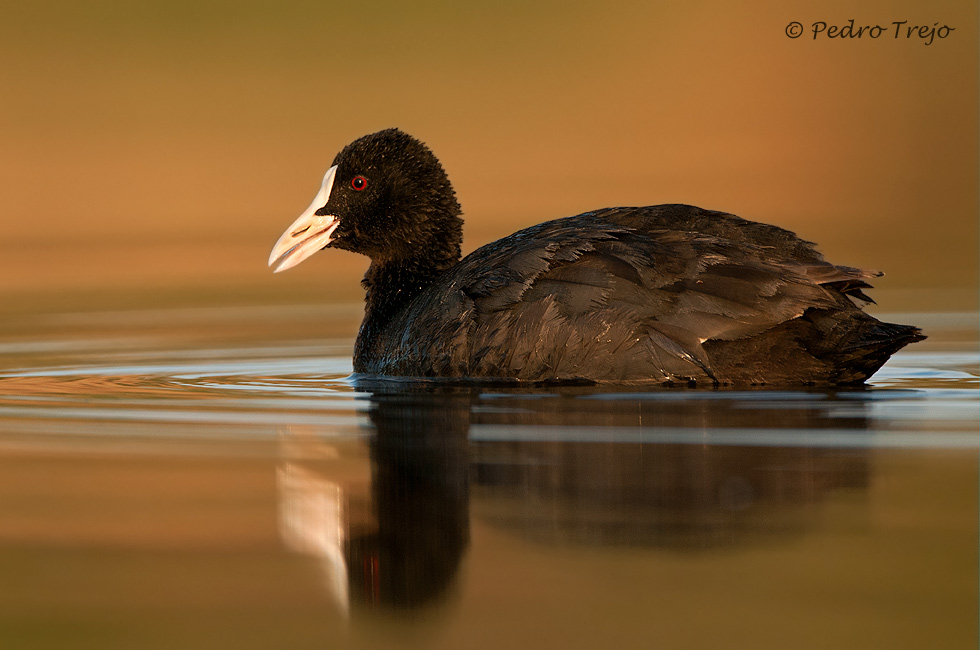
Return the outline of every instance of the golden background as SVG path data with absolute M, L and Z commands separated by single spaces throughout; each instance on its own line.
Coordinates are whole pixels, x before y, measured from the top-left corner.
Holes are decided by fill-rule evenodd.
M 10 3 L 0 24 L 0 179 L 0 297 L 4 311 L 67 310 L 170 305 L 358 301 L 365 259 L 339 251 L 323 252 L 296 270 L 273 276 L 265 263 L 278 234 L 307 206 L 336 151 L 358 136 L 395 125 L 428 142 L 450 173 L 466 217 L 466 251 L 532 223 L 606 206 L 685 202 L 783 226 L 817 242 L 830 261 L 887 271 L 874 294 L 884 311 L 977 309 L 978 192 L 978 15 L 975 1 L 905 2 L 497 2 L 493 3 L 170 0 Z M 879 39 L 813 39 L 809 26 L 817 20 L 844 26 L 852 17 L 857 24 L 889 27 Z M 955 27 L 945 39 L 894 38 L 893 21 Z M 804 24 L 802 37 L 789 39 L 784 30 L 792 20 Z

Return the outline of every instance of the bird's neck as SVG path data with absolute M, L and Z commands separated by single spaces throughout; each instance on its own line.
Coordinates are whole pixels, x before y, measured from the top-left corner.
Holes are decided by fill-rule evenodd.
M 449 254 L 436 261 L 428 257 L 423 260 L 411 259 L 379 261 L 372 262 L 362 281 L 362 285 L 366 291 L 366 309 L 368 313 L 376 312 L 393 316 L 447 270 L 459 261 L 459 251 L 454 254 Z
M 372 344 L 385 327 L 405 309 L 409 303 L 448 270 L 457 264 L 461 256 L 459 244 L 455 244 L 441 253 L 428 250 L 416 258 L 373 260 L 362 281 L 362 286 L 366 289 L 365 314 L 355 346 L 355 371 L 372 353 Z

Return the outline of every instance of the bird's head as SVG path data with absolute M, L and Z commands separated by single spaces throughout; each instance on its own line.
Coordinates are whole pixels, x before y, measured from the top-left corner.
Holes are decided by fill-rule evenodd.
M 320 190 L 310 205 L 279 239 L 271 252 L 268 264 L 277 272 L 293 267 L 323 248 L 334 247 L 361 253 L 381 262 L 422 257 L 446 248 L 458 258 L 461 235 L 460 209 L 447 176 L 438 160 L 424 144 L 398 129 L 387 129 L 355 140 L 338 154 L 324 177 Z

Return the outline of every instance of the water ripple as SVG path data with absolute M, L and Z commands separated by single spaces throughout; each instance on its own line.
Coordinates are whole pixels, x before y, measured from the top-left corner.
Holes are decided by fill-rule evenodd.
M 897 355 L 868 388 L 833 390 L 552 389 L 534 392 L 496 388 L 482 392 L 471 388 L 467 410 L 474 421 L 471 436 L 474 440 L 523 439 L 674 441 L 719 444 L 772 444 L 775 436 L 793 445 L 977 447 L 978 375 L 975 355 L 964 353 L 905 353 Z M 0 373 L 0 432 L 42 430 L 67 435 L 84 422 L 99 422 L 110 435 L 133 435 L 133 425 L 142 425 L 140 431 L 170 436 L 187 434 L 177 428 L 220 426 L 222 436 L 274 438 L 282 427 L 312 427 L 318 436 L 359 435 L 370 425 L 371 395 L 358 390 L 351 379 L 349 355 L 315 356 L 308 347 L 281 348 L 259 347 L 234 351 L 206 349 L 154 354 L 127 353 L 102 357 L 103 363 L 39 366 Z M 677 424 L 680 416 L 701 424 L 696 427 Z M 638 413 L 635 423 L 623 414 Z M 193 435 L 218 435 L 197 430 Z

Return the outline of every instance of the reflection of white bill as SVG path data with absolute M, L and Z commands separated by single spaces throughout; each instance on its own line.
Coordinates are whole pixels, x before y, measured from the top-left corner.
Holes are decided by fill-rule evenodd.
M 285 462 L 278 468 L 277 475 L 280 501 L 279 522 L 280 534 L 285 545 L 292 551 L 317 558 L 324 572 L 329 593 L 346 616 L 349 612 L 348 574 L 345 556 L 346 533 L 345 526 L 345 494 L 340 486 L 311 471 L 291 462 Z

